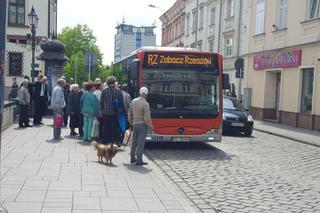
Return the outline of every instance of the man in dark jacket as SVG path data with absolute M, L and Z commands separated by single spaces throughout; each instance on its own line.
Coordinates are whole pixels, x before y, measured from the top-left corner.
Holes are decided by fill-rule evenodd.
M 82 119 L 81 113 L 80 100 L 81 98 L 79 92 L 79 86 L 76 84 L 72 84 L 70 87 L 71 92 L 69 94 L 68 98 L 67 111 L 70 116 L 70 124 L 69 122 L 70 130 L 70 136 L 75 136 L 79 134 L 75 132 L 75 128 L 79 128 L 79 132 L 80 134 L 82 133 L 80 125 L 80 119 Z
M 43 74 L 40 74 L 39 73 L 37 82 L 35 82 L 34 87 L 34 94 L 33 96 L 35 105 L 34 108 L 34 112 L 33 123 L 35 126 L 43 124 L 41 121 L 44 114 L 44 110 L 47 102 L 48 101 L 47 90 L 47 86 L 43 80 Z
M 111 76 L 107 78 L 107 85 L 108 85 L 102 92 L 100 102 L 100 107 L 101 113 L 103 117 L 103 136 L 102 134 L 103 143 L 120 143 L 119 139 L 121 138 L 120 136 L 120 132 L 118 119 L 118 115 L 122 113 L 124 113 L 120 111 L 125 111 L 123 104 L 123 97 L 122 92 L 118 87 L 117 89 L 115 85 L 116 83 L 116 78 L 112 76 Z

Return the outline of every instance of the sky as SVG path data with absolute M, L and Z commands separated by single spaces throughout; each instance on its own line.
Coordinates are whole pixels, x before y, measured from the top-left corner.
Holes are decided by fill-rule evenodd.
M 100 0 L 58 0 L 58 32 L 60 33 L 63 28 L 67 26 L 71 27 L 80 24 L 87 24 L 92 30 L 97 39 L 97 43 L 104 56 L 103 62 L 107 65 L 113 61 L 114 55 L 114 36 L 116 32 L 115 27 L 124 20 L 128 24 L 139 26 L 150 26 L 154 23 L 156 23 L 157 45 L 161 44 L 161 23 L 159 19 L 163 12 L 161 10 L 167 10 L 174 4 L 175 0 Z M 147 7 L 149 4 L 153 4 L 161 9 Z

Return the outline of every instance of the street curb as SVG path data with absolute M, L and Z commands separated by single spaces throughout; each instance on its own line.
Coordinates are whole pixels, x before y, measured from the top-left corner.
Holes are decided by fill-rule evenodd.
M 254 128 L 254 130 L 268 134 L 274 135 L 280 137 L 291 140 L 293 140 L 293 141 L 305 144 L 317 147 L 320 147 L 320 144 L 318 144 L 313 142 L 305 141 L 300 140 L 296 138 L 287 136 L 280 134 L 269 131 L 264 130 L 260 129 Z

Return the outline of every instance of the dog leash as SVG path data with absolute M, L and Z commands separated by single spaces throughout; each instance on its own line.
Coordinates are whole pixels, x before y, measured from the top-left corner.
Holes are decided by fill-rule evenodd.
M 132 131 L 131 129 L 126 143 L 124 146 L 125 148 L 128 144 L 132 133 Z

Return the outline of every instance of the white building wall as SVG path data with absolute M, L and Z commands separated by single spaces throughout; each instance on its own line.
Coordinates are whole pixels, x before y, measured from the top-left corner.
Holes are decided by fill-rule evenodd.
M 16 26 L 8 25 L 7 32 L 8 37 L 11 38 L 13 37 L 18 42 L 14 43 L 11 41 L 10 43 L 8 38 L 6 46 L 7 47 L 6 62 L 6 76 L 5 85 L 7 88 L 7 93 L 9 87 L 11 87 L 14 77 L 18 83 L 22 82 L 24 74 L 25 75 L 31 76 L 31 65 L 32 57 L 31 44 L 31 40 L 28 40 L 27 44 L 23 44 L 19 43 L 19 39 L 24 40 L 26 35 L 31 33 L 31 29 L 29 26 L 28 15 L 33 5 L 34 7 L 39 19 L 38 26 L 36 30 L 36 37 L 41 37 L 42 41 L 48 38 L 48 29 L 50 32 L 50 34 L 57 33 L 56 24 L 56 7 L 55 0 L 25 0 L 25 22 L 24 26 Z M 9 76 L 9 54 L 7 54 L 11 52 L 23 53 L 22 62 L 23 60 L 22 70 L 22 74 L 18 76 Z M 43 71 L 44 69 L 44 62 L 36 60 L 35 63 L 39 64 L 38 70 Z M 41 54 L 42 51 L 39 43 L 36 47 L 35 57 Z M 49 3 L 51 3 L 50 6 L 50 31 L 48 26 L 49 18 Z
M 197 44 L 195 44 L 196 36 L 196 32 L 192 29 L 194 16 L 193 15 L 193 11 L 195 11 L 197 7 L 197 0 L 192 0 L 186 6 L 186 16 L 190 16 L 189 31 L 189 36 L 186 32 L 185 40 L 185 46 L 191 47 L 195 47 L 203 51 L 212 51 L 221 53 L 224 57 L 224 72 L 230 75 L 230 83 L 234 85 L 235 91 L 238 96 L 239 88 L 239 79 L 235 79 L 235 73 L 234 64 L 235 60 L 248 52 L 248 39 L 249 35 L 248 24 L 250 15 L 249 0 L 235 0 L 234 11 L 234 16 L 229 17 L 228 10 L 228 0 L 198 0 L 198 9 L 204 6 L 204 12 L 203 29 L 200 28 L 200 11 L 199 9 L 198 16 Z M 227 45 L 226 40 L 232 37 L 232 50 L 231 54 L 227 54 Z M 210 22 L 212 8 L 215 8 L 215 23 L 213 26 Z M 241 23 L 239 28 L 240 12 L 240 2 L 242 1 L 241 18 Z M 209 41 L 213 41 L 213 48 L 209 46 Z M 185 23 L 186 29 L 185 31 L 188 32 L 187 25 L 189 24 Z M 242 85 L 244 80 L 241 81 Z

